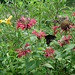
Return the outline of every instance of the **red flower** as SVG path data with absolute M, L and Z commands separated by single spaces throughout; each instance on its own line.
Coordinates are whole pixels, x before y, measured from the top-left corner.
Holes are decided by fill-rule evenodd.
M 66 30 L 63 28 L 60 27 L 62 26 L 55 26 L 53 30 L 52 28 L 53 31 L 57 29 L 57 28 L 61 28 L 61 30 L 61 35 L 63 31 L 67 31 L 68 30 L 71 28 L 71 29 L 74 28 L 75 28 L 75 27 L 71 26 L 75 24 L 72 23 L 72 25 L 69 25 L 69 28 L 68 26 Z M 55 31 L 54 36 L 59 30 L 60 32 L 60 29 L 56 30 L 58 31 Z M 67 26 L 66 24 L 65 28 Z
M 55 51 L 54 50 L 52 50 L 52 47 L 50 49 L 49 48 L 46 48 L 46 50 L 42 50 L 46 52 L 46 54 L 43 55 L 46 55 L 46 57 L 49 57 L 50 56 L 53 59 L 53 56 L 52 55 L 56 55 L 54 54 Z M 53 54 L 51 55 L 51 54 Z
M 75 16 L 75 13 L 75 12 L 72 11 L 70 12 L 74 13 L 72 16 Z
M 37 33 L 36 30 L 31 33 L 36 35 L 38 39 L 40 39 L 46 35 L 45 32 L 40 31 L 40 33 Z
M 24 50 L 22 46 L 22 49 L 17 49 L 17 51 L 14 51 L 18 53 L 18 57 L 21 57 L 27 55 L 25 54 L 31 52 L 30 49 L 26 50 L 26 48 L 31 44 L 27 44 L 26 43 L 25 48 Z
M 36 20 L 34 18 L 30 20 L 30 18 L 26 18 L 26 20 L 23 16 L 19 19 L 19 21 L 15 22 L 19 24 L 15 26 L 17 26 L 17 30 L 19 28 L 23 30 L 24 30 L 24 27 L 27 31 L 27 29 L 31 29 L 32 25 L 36 24 Z
M 72 38 L 69 34 L 67 38 L 65 35 L 62 39 L 62 41 L 58 41 L 60 45 L 60 46 L 64 46 L 65 44 L 70 43 L 69 40 L 70 39 Z
M 33 17 L 33 19 L 31 19 L 31 23 L 35 23 L 36 25 L 36 21 Z
M 73 52 L 75 49 L 75 48 L 72 50 Z
M 71 29 L 74 28 L 75 28 L 75 27 L 73 27 L 74 23 L 72 23 L 69 21 L 69 17 L 67 15 L 64 19 L 62 18 L 58 19 L 60 20 L 56 22 L 57 24 L 57 22 L 60 23 L 60 26 L 54 26 L 54 29 L 51 29 L 56 32 L 54 32 L 54 36 L 60 29 L 61 31 L 61 35 L 63 31 L 67 32 L 71 27 Z M 57 30 L 56 29 L 58 28 L 62 28 Z M 55 21 L 54 20 L 54 22 L 55 22 Z M 56 31 L 55 31 L 55 30 L 56 30 Z

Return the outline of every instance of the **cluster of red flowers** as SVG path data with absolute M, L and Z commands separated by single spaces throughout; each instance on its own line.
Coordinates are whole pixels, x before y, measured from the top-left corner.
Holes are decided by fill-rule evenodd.
M 45 37 L 46 33 L 45 35 L 45 32 L 40 31 L 38 34 L 36 31 L 36 30 L 31 33 L 36 35 L 38 39 L 42 39 L 40 38 Z
M 17 51 L 14 51 L 18 53 L 18 57 L 21 57 L 26 55 L 28 53 L 33 51 L 30 51 L 30 49 L 26 50 L 28 49 L 26 49 L 30 44 L 27 43 L 25 46 L 24 50 L 22 46 L 22 49 L 17 49 Z
M 33 17 L 33 19 L 27 18 L 26 19 L 22 16 L 19 20 L 20 21 L 15 22 L 18 23 L 17 28 L 18 29 L 19 28 L 23 30 L 24 30 L 24 27 L 27 31 L 27 29 L 31 29 L 31 28 L 35 23 L 36 25 L 36 21 Z
M 69 34 L 67 38 L 65 35 L 62 39 L 62 41 L 58 41 L 60 45 L 60 46 L 64 46 L 66 44 L 71 42 L 68 41 L 72 38 Z
M 54 50 L 52 50 L 52 47 L 50 49 L 49 48 L 46 48 L 46 50 L 42 50 L 46 52 L 46 54 L 43 55 L 46 55 L 46 57 L 49 57 L 50 56 L 53 59 L 53 56 L 52 55 L 56 55 L 54 54 L 55 51 Z M 51 55 L 51 54 L 53 54 Z
M 27 43 L 27 44 L 25 45 L 25 48 L 23 49 L 23 46 L 22 49 L 17 49 L 17 51 L 14 51 L 18 53 L 18 57 L 26 56 L 27 53 L 29 53 L 33 51 L 30 51 L 30 49 L 27 50 L 26 48 L 31 45 Z M 53 59 L 53 56 L 52 55 L 56 55 L 54 54 L 55 51 L 54 50 L 52 50 L 52 47 L 49 49 L 49 48 L 46 48 L 46 50 L 42 50 L 46 52 L 46 54 L 43 55 L 46 55 L 46 57 L 49 57 L 50 56 Z M 53 54 L 51 55 L 51 54 Z
M 33 19 L 27 18 L 26 19 L 22 16 L 17 22 L 18 23 L 17 28 L 18 29 L 19 28 L 23 30 L 24 30 L 24 27 L 27 31 L 27 29 L 31 29 L 31 28 L 35 23 L 36 25 L 36 21 L 33 17 Z M 25 46 L 24 50 L 22 46 L 22 49 L 17 49 L 17 51 L 14 51 L 18 53 L 18 57 L 26 56 L 27 53 L 31 52 L 33 52 L 29 50 L 31 49 L 26 49 L 30 44 L 27 43 Z M 75 27 L 71 26 L 75 24 L 69 23 L 71 25 L 66 26 L 68 25 L 63 26 L 67 29 L 62 28 L 64 27 L 62 26 L 55 26 L 54 29 L 51 29 L 56 32 L 53 34 L 55 35 L 59 30 L 61 29 L 59 29 L 56 31 L 55 31 L 58 27 L 59 28 L 63 29 L 61 31 L 61 35 L 62 33 L 62 32 L 70 29 L 71 28 L 75 28 Z M 66 44 L 71 42 L 69 40 L 72 38 L 69 34 L 67 38 L 65 35 L 62 39 L 62 41 L 58 41 L 60 46 L 64 46 Z M 47 55 L 45 56 L 48 57 L 50 56 L 53 60 L 53 56 L 51 56 L 56 54 L 54 54 L 55 50 L 54 52 L 53 47 L 49 48 L 51 49 L 47 48 L 45 49 L 47 50 L 42 50 L 47 53 L 43 55 Z M 31 33 L 36 35 L 38 39 L 42 39 L 41 38 L 46 36 L 45 32 L 40 31 L 38 34 L 36 30 Z M 68 19 L 70 18 L 67 16 L 66 19 L 70 22 Z M 75 13 L 75 12 L 71 12 L 74 13 L 74 15 L 71 16 L 75 16 Z M 72 50 L 73 52 L 75 49 L 75 48 Z M 59 24 L 60 24 L 60 23 L 59 22 Z
M 54 30 L 55 32 L 54 35 L 59 31 L 61 30 L 61 35 L 63 31 L 66 31 L 63 29 L 59 26 L 55 26 L 53 30 L 52 28 L 53 32 Z M 69 28 L 75 28 L 75 27 L 74 27 L 71 25 L 70 24 L 68 28 L 67 26 L 67 30 L 69 30 Z M 60 28 L 62 29 L 58 29 L 56 32 L 55 30 L 58 28 Z

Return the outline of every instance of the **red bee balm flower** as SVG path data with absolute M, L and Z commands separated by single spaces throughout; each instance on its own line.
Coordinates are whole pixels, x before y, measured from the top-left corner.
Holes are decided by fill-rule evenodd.
M 46 57 L 49 57 L 50 56 L 53 59 L 53 56 L 52 55 L 56 55 L 54 54 L 55 51 L 54 50 L 52 50 L 52 47 L 50 49 L 49 48 L 46 48 L 46 50 L 42 50 L 46 52 L 46 54 L 43 55 L 46 55 Z M 51 54 L 53 54 L 51 55 Z
M 64 46 L 65 44 L 70 43 L 69 40 L 70 39 L 72 38 L 69 34 L 67 38 L 65 35 L 62 39 L 62 41 L 58 41 L 60 45 L 60 46 Z
M 31 29 L 32 25 L 36 24 L 36 20 L 34 18 L 30 20 L 30 18 L 26 18 L 26 20 L 23 16 L 19 19 L 20 20 L 15 23 L 18 23 L 17 28 L 18 29 L 19 28 L 23 30 L 24 30 L 24 27 L 27 31 L 27 29 Z
M 56 32 L 54 34 L 54 35 L 59 31 L 61 30 L 61 35 L 63 31 L 67 32 L 71 27 L 71 29 L 74 28 L 75 28 L 75 27 L 73 27 L 74 23 L 72 23 L 68 20 L 69 18 L 70 17 L 66 17 L 66 19 L 61 21 L 60 26 L 55 26 L 54 29 L 51 29 Z M 57 28 L 61 28 L 59 29 L 56 31 L 55 31 Z
M 22 46 L 22 49 L 17 49 L 17 51 L 14 51 L 18 53 L 18 57 L 22 57 L 22 55 L 25 56 L 28 51 L 28 53 L 31 52 L 30 49 L 26 50 L 26 48 L 31 44 L 27 44 L 26 43 L 25 48 L 24 50 Z
M 40 39 L 46 35 L 45 32 L 40 31 L 40 33 L 37 33 L 36 30 L 31 33 L 36 35 L 38 39 Z

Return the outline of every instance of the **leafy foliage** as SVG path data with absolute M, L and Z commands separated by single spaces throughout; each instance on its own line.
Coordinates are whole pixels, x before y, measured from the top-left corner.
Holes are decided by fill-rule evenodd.
M 69 0 L 33 0 L 5 0 L 5 4 L 0 2 L 0 20 L 1 24 L 0 22 L 0 74 L 3 75 L 66 75 L 75 74 L 75 50 L 73 51 L 72 51 L 75 47 L 75 37 L 74 39 L 75 33 L 75 29 L 73 28 L 71 29 L 70 27 L 70 32 L 64 33 L 63 32 L 61 36 L 59 31 L 55 36 L 57 37 L 57 38 L 51 42 L 49 46 L 46 44 L 46 40 L 43 34 L 44 33 L 48 35 L 53 35 L 55 31 L 52 31 L 53 27 L 55 26 L 59 26 L 59 24 L 52 21 L 57 20 L 58 20 L 59 15 L 63 16 L 61 17 L 65 17 L 68 15 L 70 21 L 75 24 L 75 16 L 70 16 L 74 14 L 70 11 L 72 11 L 75 12 L 75 11 L 74 11 L 75 7 L 69 7 L 68 4 L 69 4 L 68 1 L 72 2 Z M 17 29 L 16 26 L 19 25 L 15 22 L 19 21 L 22 16 L 26 19 L 30 17 L 30 19 L 35 18 L 36 22 L 35 26 L 31 27 L 31 29 L 28 28 L 27 30 Z M 64 35 L 67 36 L 69 35 L 73 38 L 69 40 L 71 42 L 69 43 L 64 45 L 64 47 L 60 46 L 58 40 L 62 41 L 62 39 Z M 27 53 L 25 52 L 26 55 L 23 54 L 22 57 L 18 57 L 17 51 L 16 53 L 14 52 L 18 49 L 24 48 L 23 49 L 21 52 L 24 50 L 26 43 L 30 44 L 31 45 L 27 47 L 27 50 L 29 50 L 32 52 L 27 51 Z M 48 48 L 50 49 L 51 47 L 52 45 L 52 49 L 56 52 L 53 53 L 56 55 L 52 55 L 54 59 L 50 59 L 52 58 L 49 56 L 46 58 L 47 57 L 43 54 L 47 53 L 48 55 L 48 52 L 46 52 L 47 47 Z M 11 24 L 10 26 L 8 22 L 5 22 L 6 18 L 8 19 L 12 14 L 12 18 L 8 20 L 12 23 Z M 33 35 L 32 32 L 35 31 L 36 29 L 36 32 L 40 33 L 40 35 L 35 33 L 37 35 Z M 41 36 L 41 38 L 39 40 L 37 36 Z M 3 22 L 2 23 L 1 20 L 2 18 Z M 42 32 L 42 33 L 40 32 L 41 30 Z M 45 51 L 45 52 L 43 51 L 44 49 Z M 29 23 L 24 23 L 27 24 Z M 50 52 L 49 54 L 51 54 Z

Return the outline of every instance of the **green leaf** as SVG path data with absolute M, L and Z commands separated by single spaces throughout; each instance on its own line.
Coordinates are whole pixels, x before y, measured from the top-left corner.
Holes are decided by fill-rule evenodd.
M 34 68 L 36 67 L 35 62 L 34 60 L 31 61 L 26 64 L 26 71 L 30 71 Z
M 31 38 L 30 36 L 30 40 L 33 42 L 35 42 L 37 38 L 36 36 L 32 36 Z
M 13 73 L 9 72 L 7 72 L 7 75 L 13 75 Z
M 70 50 L 74 48 L 75 44 L 69 44 L 67 45 L 65 50 Z
M 66 59 L 71 59 L 71 56 L 67 56 L 67 57 L 64 58 Z
M 44 48 L 43 47 L 39 47 L 38 50 L 44 50 Z
M 43 66 L 54 69 L 52 65 L 48 63 L 44 63 L 46 64 L 43 64 Z

